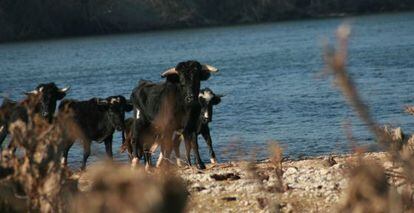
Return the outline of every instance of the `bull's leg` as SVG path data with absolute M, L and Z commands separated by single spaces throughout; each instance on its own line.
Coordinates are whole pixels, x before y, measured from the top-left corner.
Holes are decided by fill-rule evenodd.
M 160 149 L 160 153 L 157 160 L 156 165 L 156 167 L 159 167 L 161 164 L 163 160 L 164 156 L 164 148 L 162 144 L 161 146 L 159 145 L 159 141 L 157 141 L 151 146 L 150 151 L 151 154 L 155 152 L 158 147 L 160 146 L 161 148 Z
M 122 131 L 122 139 L 121 152 L 124 152 L 125 148 L 127 151 L 127 153 L 130 161 L 132 161 L 133 157 L 132 153 L 133 147 L 132 141 L 135 140 L 129 135 L 127 138 L 125 131 Z M 128 133 L 131 134 L 131 133 L 132 132 Z
M 15 153 L 17 148 L 15 144 L 14 142 L 13 144 L 13 139 L 11 139 L 9 144 L 8 147 L 7 147 L 10 153 L 10 154 L 14 154 Z
M 144 153 L 145 169 L 148 170 L 151 166 L 152 165 L 151 160 L 151 152 L 147 150 L 145 150 Z
M 173 136 L 173 142 L 174 150 L 176 158 L 176 162 L 179 167 L 183 166 L 181 164 L 180 150 L 181 134 L 180 134 L 176 132 L 175 132 Z
M 73 143 L 71 140 L 70 142 L 66 142 L 65 148 L 64 148 L 63 152 L 63 156 L 61 161 L 62 165 L 65 165 L 66 167 L 67 163 L 68 155 L 69 151 L 73 144 Z
M 188 165 L 190 166 L 192 165 L 191 160 L 191 144 L 190 140 L 186 134 L 184 134 L 184 140 L 186 151 L 186 156 Z
M 2 147 L 3 142 L 5 139 L 7 135 L 7 127 L 5 125 L 1 125 L 3 126 L 0 126 L 0 149 L 1 151 Z
M 161 150 L 159 156 L 157 160 L 156 167 L 159 167 L 163 161 L 164 157 L 164 155 L 162 151 Z
M 170 158 L 174 145 L 173 139 L 174 135 L 174 131 L 170 130 L 162 140 L 161 147 L 162 158 L 160 164 L 161 164 L 164 159 L 170 160 Z
M 105 143 L 105 147 L 106 153 L 109 158 L 112 158 L 113 157 L 112 146 L 113 135 L 108 136 L 107 139 L 106 137 L 104 141 Z
M 132 161 L 133 157 L 133 148 L 131 143 L 129 141 L 127 145 L 126 143 L 128 155 L 129 156 L 129 160 Z
M 135 119 L 133 123 L 132 138 L 131 142 L 132 152 L 132 159 L 131 161 L 132 167 L 135 167 L 138 163 L 142 155 L 144 155 L 144 161 L 146 158 L 145 154 L 141 153 L 143 152 L 143 148 L 142 144 L 139 139 L 139 134 L 142 128 L 142 124 L 140 120 L 136 119 Z
M 210 133 L 208 126 L 204 125 L 202 129 L 201 128 L 201 133 L 209 149 L 210 156 L 210 160 L 212 164 L 218 163 L 217 162 L 216 158 L 215 153 L 212 146 L 212 141 Z
M 206 168 L 204 163 L 201 159 L 198 148 L 198 144 L 197 137 L 196 133 L 192 133 L 190 137 L 191 145 L 191 147 L 194 153 L 196 158 L 197 168 L 200 169 L 204 169 Z
M 85 141 L 83 145 L 84 147 L 83 160 L 81 170 L 85 170 L 86 166 L 86 163 L 89 156 L 90 155 L 91 141 Z
M 124 146 L 126 141 L 125 131 L 124 129 L 121 133 L 122 139 L 122 144 L 121 142 L 122 146 Z

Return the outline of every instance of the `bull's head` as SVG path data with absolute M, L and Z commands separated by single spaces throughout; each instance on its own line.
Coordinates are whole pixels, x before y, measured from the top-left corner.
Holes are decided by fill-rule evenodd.
M 212 121 L 213 113 L 213 109 L 212 111 L 213 105 L 218 105 L 221 101 L 221 97 L 223 97 L 223 95 L 219 95 L 214 93 L 211 89 L 207 88 L 206 88 L 202 90 L 201 90 L 198 97 L 199 103 L 201 107 L 201 112 L 200 117 L 203 124 L 207 123 Z
M 39 95 L 40 97 L 39 109 L 40 111 L 39 113 L 50 122 L 52 120 L 54 112 L 55 112 L 57 101 L 63 99 L 70 88 L 70 87 L 63 88 L 61 89 L 57 87 L 55 83 L 49 83 L 45 84 L 41 84 L 37 86 L 35 90 L 28 92 L 24 93 L 27 95 Z
M 133 107 L 125 98 L 125 97 L 120 95 L 118 96 L 111 96 L 105 99 L 97 99 L 97 104 L 100 105 L 107 107 L 108 111 L 107 110 L 109 120 L 114 128 L 119 131 L 121 131 L 125 129 L 125 122 L 124 124 L 125 116 L 125 112 L 129 112 L 132 111 Z
M 196 61 L 187 61 L 178 63 L 176 67 L 167 70 L 160 76 L 167 78 L 167 81 L 175 82 L 179 83 L 182 94 L 184 99 L 184 103 L 188 105 L 195 103 L 195 102 L 200 90 L 200 82 L 208 79 L 211 73 L 215 73 L 218 72 L 218 69 L 212 66 L 205 64 L 201 64 Z

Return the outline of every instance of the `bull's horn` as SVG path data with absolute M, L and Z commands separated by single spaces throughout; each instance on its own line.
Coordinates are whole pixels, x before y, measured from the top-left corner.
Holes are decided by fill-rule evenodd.
M 70 86 L 68 87 L 64 87 L 66 88 L 59 89 L 59 92 L 66 93 L 69 89 L 70 91 Z
M 216 94 L 217 97 L 221 98 L 225 96 L 224 94 Z
M 202 67 L 202 69 L 208 71 L 212 73 L 215 73 L 219 71 L 218 69 L 212 66 L 207 64 L 203 64 Z
M 171 68 L 167 70 L 161 74 L 161 77 L 165 77 L 172 74 L 178 74 L 177 70 L 175 68 Z
M 98 98 L 99 99 L 96 99 L 97 104 L 100 105 L 108 104 L 108 101 L 106 99 L 102 99 Z
M 28 91 L 30 92 L 25 92 L 26 95 L 31 95 L 31 94 L 35 95 L 39 93 L 39 91 L 35 89 L 36 90 Z

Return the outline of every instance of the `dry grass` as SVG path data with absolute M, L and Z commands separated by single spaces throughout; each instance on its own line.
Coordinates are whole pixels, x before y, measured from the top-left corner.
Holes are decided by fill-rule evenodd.
M 68 131 L 75 131 L 77 127 L 68 128 L 64 128 L 68 125 L 75 125 L 68 117 L 63 115 L 56 118 L 52 125 L 46 121 L 37 114 L 34 114 L 32 110 L 39 98 L 35 96 L 31 96 L 22 104 L 27 108 L 28 114 L 28 123 L 18 120 L 10 125 L 9 130 L 11 138 L 12 147 L 3 151 L 2 156 L 1 167 L 10 169 L 13 171 L 4 181 L 13 185 L 14 190 L 19 192 L 20 196 L 27 204 L 27 210 L 31 211 L 54 212 L 61 212 L 65 205 L 64 193 L 68 172 L 60 163 L 65 140 L 76 133 Z M 18 153 L 14 152 L 13 147 L 17 148 Z
M 388 183 L 383 167 L 374 162 L 359 162 L 359 165 L 351 170 L 350 177 L 350 183 L 344 203 L 339 210 L 339 212 L 402 212 L 402 203 L 400 197 L 396 192 L 395 188 L 391 187 Z
M 86 174 L 87 178 L 91 183 L 87 188 L 87 192 L 78 194 L 72 204 L 71 212 L 183 212 L 186 204 L 188 194 L 186 191 L 184 183 L 172 172 L 168 172 L 149 174 L 142 169 L 132 170 L 129 166 L 123 165 L 123 166 L 108 162 L 103 164 L 92 166 Z
M 277 182 L 274 188 L 277 192 L 284 192 L 289 189 L 287 187 L 283 182 L 283 171 L 282 167 L 283 159 L 283 149 L 279 146 L 277 142 L 272 142 L 270 146 L 271 158 L 272 159 L 270 159 L 274 167 L 274 171 L 276 175 L 277 179 Z
M 141 170 L 133 170 L 107 162 L 95 168 L 91 168 L 89 181 L 93 183 L 87 192 L 78 192 L 78 181 L 65 166 L 61 165 L 61 159 L 66 143 L 83 136 L 71 118 L 71 112 L 61 113 L 50 124 L 32 111 L 37 102 L 37 97 L 31 97 L 23 103 L 28 112 L 28 122 L 18 121 L 11 124 L 9 129 L 11 141 L 17 152 L 11 149 L 3 149 L 3 156 L 0 162 L 0 169 L 2 173 L 0 181 L 0 209 L 12 212 L 87 212 L 182 212 L 186 203 L 187 193 L 183 184 L 172 171 L 167 168 L 162 169 L 157 174 L 150 175 Z
M 325 59 L 327 66 L 325 70 L 333 76 L 335 84 L 338 87 L 349 104 L 375 137 L 379 145 L 387 150 L 395 164 L 399 166 L 398 178 L 404 179 L 404 184 L 400 185 L 405 193 L 399 194 L 394 190 L 394 186 L 387 183 L 387 178 L 391 178 L 395 177 L 396 173 L 385 173 L 384 169 L 380 166 L 361 162 L 352 170 L 351 175 L 350 184 L 347 197 L 341 209 L 344 212 L 392 212 L 413 211 L 413 197 L 414 175 L 413 171 L 414 161 L 411 154 L 401 154 L 401 151 L 406 145 L 404 134 L 400 128 L 395 129 L 383 128 L 372 117 L 369 108 L 362 100 L 355 85 L 346 68 L 348 40 L 351 30 L 350 25 L 341 25 L 337 31 L 337 43 L 336 48 L 327 45 L 325 49 Z M 407 107 L 406 112 L 412 112 Z

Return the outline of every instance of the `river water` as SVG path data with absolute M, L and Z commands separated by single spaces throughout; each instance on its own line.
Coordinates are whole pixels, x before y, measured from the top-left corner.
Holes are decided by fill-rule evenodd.
M 331 19 L 285 22 L 254 25 L 153 32 L 121 35 L 88 37 L 0 44 L 0 93 L 14 99 L 21 99 L 23 91 L 32 90 L 38 83 L 54 81 L 60 86 L 72 86 L 67 98 L 84 99 L 121 94 L 128 97 L 140 79 L 160 81 L 159 73 L 181 61 L 193 59 L 210 64 L 220 69 L 220 73 L 202 83 L 202 87 L 209 87 L 217 93 L 224 94 L 221 104 L 214 108 L 214 120 L 210 125 L 214 145 L 219 161 L 237 160 L 243 158 L 264 158 L 268 156 L 268 141 L 277 141 L 284 147 L 286 156 L 293 157 L 349 152 L 351 147 L 344 132 L 343 123 L 350 123 L 358 144 L 373 144 L 373 138 L 352 112 L 329 78 L 320 78 L 323 67 L 322 48 L 324 40 L 333 40 L 334 31 L 345 19 L 335 18 Z M 349 70 L 366 102 L 379 122 L 400 126 L 407 132 L 414 132 L 414 118 L 403 112 L 403 107 L 414 103 L 414 13 L 402 13 L 346 18 L 352 27 L 349 57 Z M 95 143 L 92 148 L 92 155 L 88 162 L 104 159 L 104 145 Z M 74 165 L 81 161 L 81 146 L 76 146 L 70 151 L 69 162 Z M 126 155 L 118 153 L 120 142 L 120 133 L 116 132 L 114 141 L 115 159 L 126 162 Z M 207 161 L 209 157 L 203 139 L 199 140 L 203 159 Z

